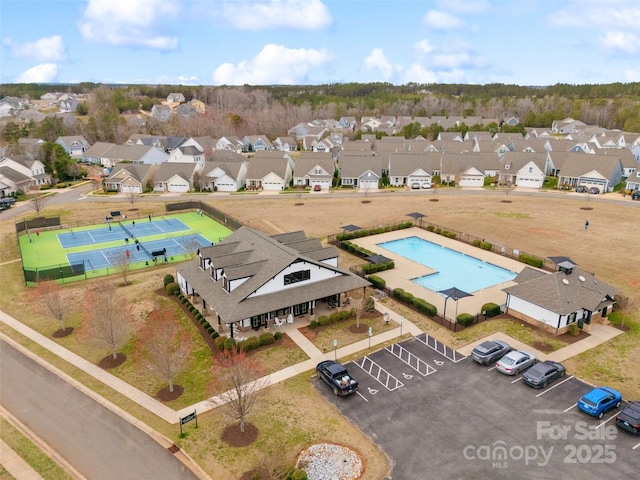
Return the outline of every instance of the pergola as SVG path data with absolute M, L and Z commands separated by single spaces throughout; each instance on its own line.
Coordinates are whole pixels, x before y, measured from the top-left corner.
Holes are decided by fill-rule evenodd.
M 406 215 L 412 217 L 417 223 L 417 220 L 420 220 L 420 227 L 422 227 L 422 219 L 427 216 L 423 214 L 418 212 L 413 212 Z

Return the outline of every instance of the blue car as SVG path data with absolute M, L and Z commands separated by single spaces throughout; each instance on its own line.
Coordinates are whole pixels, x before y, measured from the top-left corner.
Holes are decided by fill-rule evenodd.
M 622 398 L 621 393 L 616 390 L 609 387 L 599 387 L 593 389 L 586 394 L 582 396 L 578 402 L 578 408 L 588 414 L 601 419 L 605 413 L 611 409 L 620 407 Z

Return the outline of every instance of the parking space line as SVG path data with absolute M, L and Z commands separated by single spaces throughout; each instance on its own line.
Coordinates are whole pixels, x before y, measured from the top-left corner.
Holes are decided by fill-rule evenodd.
M 513 384 L 521 380 L 524 377 L 519 377 L 517 378 L 510 383 Z
M 577 403 L 574 404 L 563 411 L 565 413 L 574 408 L 577 406 Z
M 366 372 L 388 390 L 393 391 L 405 385 L 366 355 L 359 364 L 357 360 L 354 363 Z
M 537 397 L 539 397 L 548 392 L 559 386 L 575 377 L 571 376 L 569 376 L 568 378 L 548 388 L 536 396 Z
M 423 376 L 426 376 L 437 371 L 432 367 L 422 360 L 398 344 L 393 344 L 390 346 L 384 349 L 405 363 Z
M 359 391 L 354 392 L 357 393 L 361 398 L 367 402 L 368 402 L 368 399 L 362 395 Z
M 454 363 L 457 363 L 465 359 L 466 357 L 455 350 L 449 347 L 443 343 L 430 336 L 426 334 L 424 334 L 414 337 L 419 341 L 443 356 L 450 360 Z
M 637 444 L 633 447 L 632 448 L 634 451 L 635 449 L 640 447 L 640 443 Z
M 487 369 L 487 371 L 491 371 L 497 368 L 496 367 L 495 365 L 492 367 Z
M 616 418 L 616 415 L 613 415 L 608 419 L 604 421 L 595 427 L 593 428 L 596 429 L 597 429 L 601 427 L 610 421 Z

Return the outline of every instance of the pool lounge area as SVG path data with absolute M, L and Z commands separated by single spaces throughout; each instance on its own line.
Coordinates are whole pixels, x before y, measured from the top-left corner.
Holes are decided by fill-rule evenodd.
M 404 240 L 414 238 L 418 243 L 422 240 L 434 244 L 438 248 L 444 247 L 452 252 L 458 259 L 466 256 L 468 260 L 475 259 L 485 266 L 499 267 L 501 274 L 506 272 L 507 276 L 497 282 L 492 279 L 486 286 L 476 282 L 470 285 L 472 296 L 460 299 L 457 306 L 458 313 L 478 314 L 485 303 L 492 302 L 501 305 L 506 302 L 506 295 L 501 289 L 514 284 L 513 279 L 526 266 L 515 260 L 418 228 L 413 228 L 402 230 L 351 240 L 355 243 L 367 249 L 392 259 L 396 265 L 394 269 L 375 274 L 384 279 L 388 289 L 401 288 L 417 297 L 422 298 L 437 307 L 439 315 L 443 314 L 446 298 L 429 287 L 441 290 L 449 287 L 440 288 L 433 285 L 420 285 L 415 279 L 425 278 L 427 284 L 431 275 L 438 273 L 438 269 L 410 259 L 403 255 L 394 251 L 393 244 L 400 245 L 400 251 L 404 253 Z M 455 284 L 449 286 L 465 290 L 462 285 L 465 276 L 476 276 L 466 270 L 464 261 L 453 270 L 454 275 L 452 280 Z M 454 300 L 448 300 L 446 315 L 449 319 L 455 318 Z M 439 286 L 449 285 L 444 283 Z M 385 248 L 385 244 L 391 248 Z

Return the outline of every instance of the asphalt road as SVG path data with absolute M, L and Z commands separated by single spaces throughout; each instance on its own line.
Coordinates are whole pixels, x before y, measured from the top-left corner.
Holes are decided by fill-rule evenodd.
M 164 447 L 137 428 L 16 349 L 4 341 L 0 341 L 0 404 L 55 450 L 89 480 L 139 480 L 143 479 L 164 480 L 194 480 L 199 478 Z

